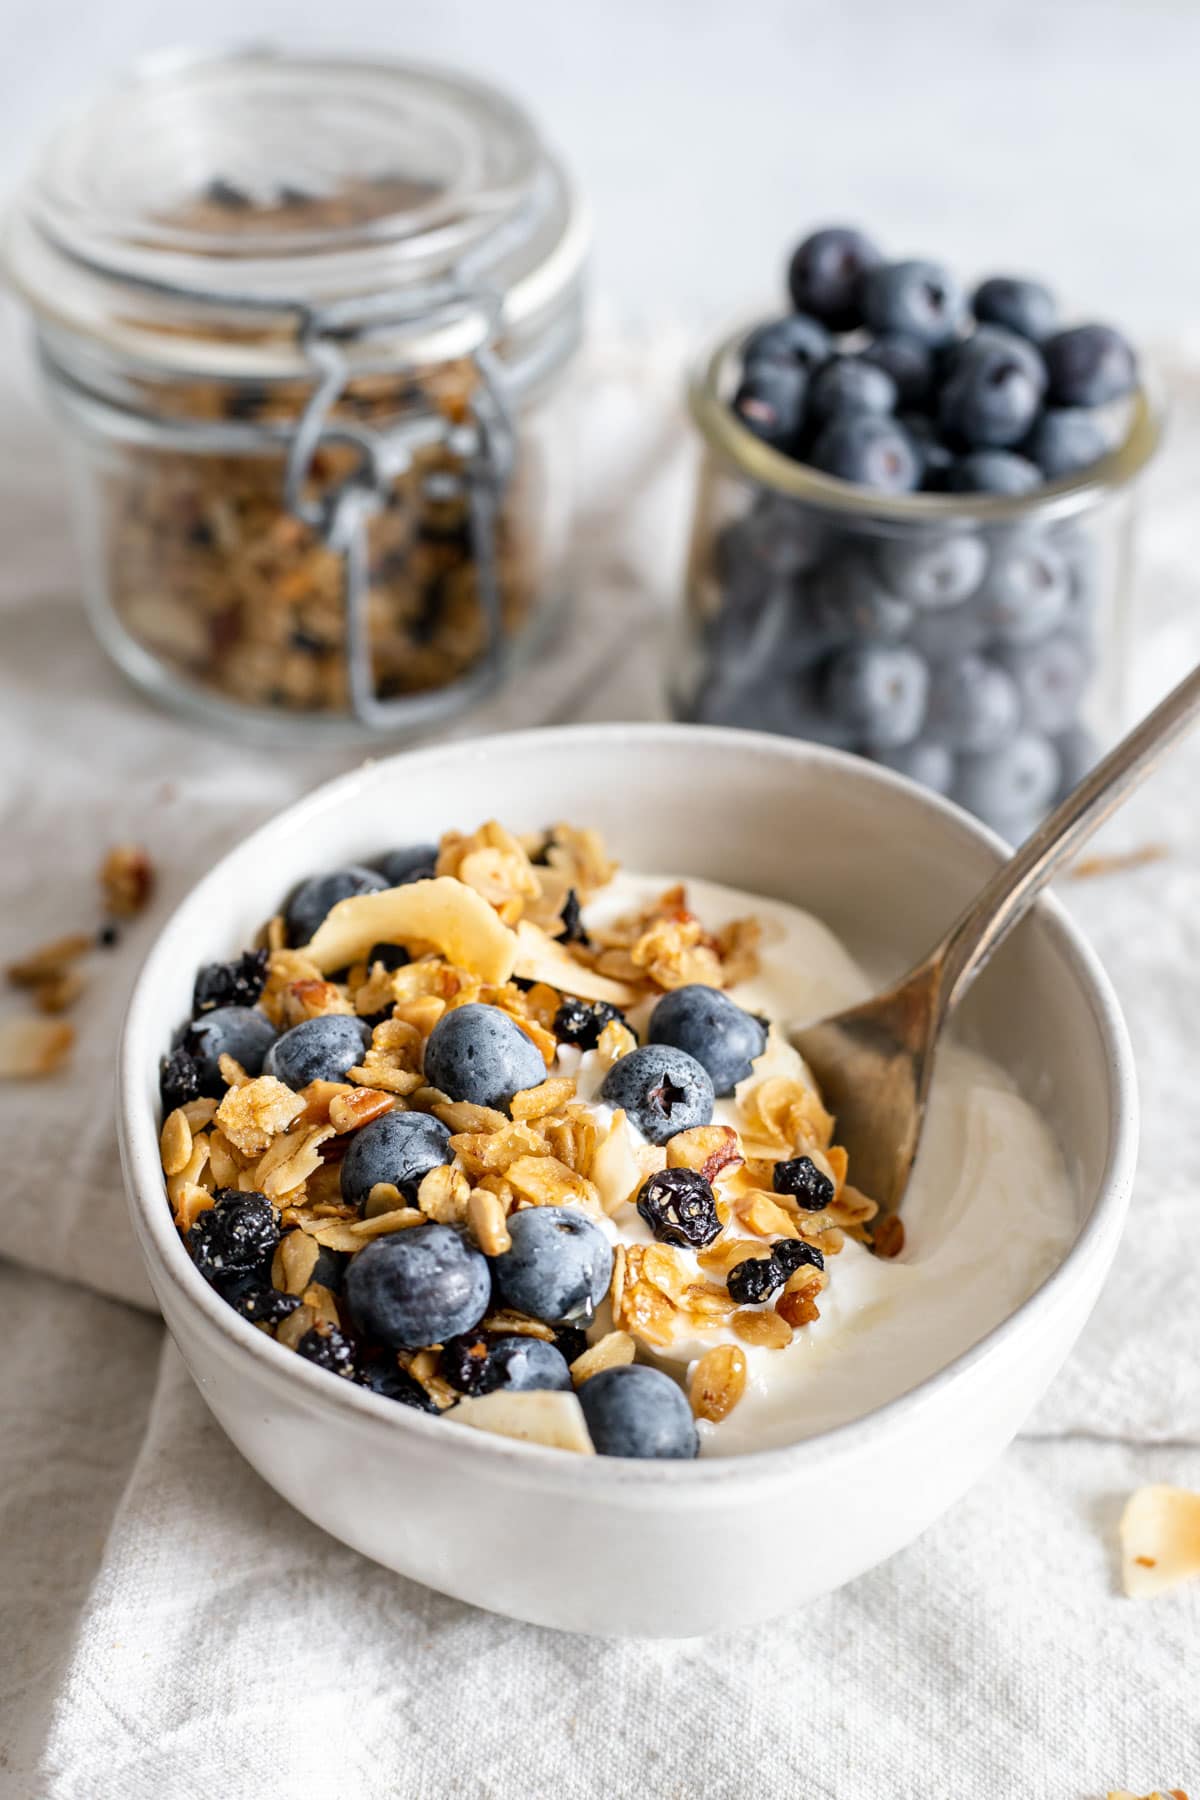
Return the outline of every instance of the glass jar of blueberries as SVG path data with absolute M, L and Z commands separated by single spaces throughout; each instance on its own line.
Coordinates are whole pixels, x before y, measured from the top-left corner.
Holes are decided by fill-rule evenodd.
M 34 312 L 39 360 L 64 432 L 93 625 L 117 663 L 147 691 L 223 729 L 275 741 L 403 735 L 455 712 L 488 691 L 536 638 L 563 593 L 571 501 L 569 408 L 562 378 L 579 343 L 585 219 L 570 180 L 518 105 L 474 80 L 382 60 L 256 53 L 154 59 L 60 130 L 12 212 L 5 245 L 8 276 Z
M 673 679 L 675 709 L 690 719 L 779 732 L 862 753 L 955 799 L 1014 842 L 1020 841 L 1121 727 L 1127 650 L 1134 482 L 1159 442 L 1159 421 L 1127 341 L 1106 325 L 1061 327 L 1052 293 L 1037 281 L 995 276 L 967 294 L 947 269 L 925 261 L 888 262 L 862 233 L 840 226 L 812 233 L 789 263 L 790 313 L 723 341 L 692 383 L 691 409 L 704 441 L 688 572 L 685 632 Z

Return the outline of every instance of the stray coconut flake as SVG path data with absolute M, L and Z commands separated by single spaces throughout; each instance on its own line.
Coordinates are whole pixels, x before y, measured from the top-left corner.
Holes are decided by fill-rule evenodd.
M 335 904 L 304 951 L 325 976 L 364 958 L 375 943 L 433 945 L 450 963 L 473 974 L 490 985 L 503 986 L 512 975 L 517 953 L 517 938 L 480 894 L 451 877 L 435 877 L 396 888 L 350 897 Z
M 1126 1506 L 1120 1524 L 1123 1586 L 1127 1595 L 1134 1598 L 1150 1597 L 1168 1591 L 1200 1575 L 1200 1493 L 1166 1485 L 1151 1485 L 1135 1491 Z

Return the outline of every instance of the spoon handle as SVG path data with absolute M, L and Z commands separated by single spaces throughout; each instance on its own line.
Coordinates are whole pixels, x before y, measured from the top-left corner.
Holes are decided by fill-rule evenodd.
M 1200 671 L 1197 667 L 1096 765 L 989 881 L 948 932 L 931 959 L 942 964 L 942 1016 L 955 1008 L 976 976 L 1044 888 L 1152 770 L 1164 753 L 1186 732 L 1200 714 Z

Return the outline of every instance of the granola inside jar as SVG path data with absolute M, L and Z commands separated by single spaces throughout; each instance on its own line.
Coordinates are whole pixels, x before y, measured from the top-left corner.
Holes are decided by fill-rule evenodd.
M 91 615 L 103 645 L 140 687 L 187 712 L 260 737 L 400 735 L 458 711 L 495 685 L 561 599 L 571 499 L 564 375 L 579 341 L 585 226 L 568 178 L 518 106 L 478 82 L 396 63 L 261 53 L 152 62 L 58 133 L 8 222 L 8 276 L 34 311 L 39 360 L 64 431 Z

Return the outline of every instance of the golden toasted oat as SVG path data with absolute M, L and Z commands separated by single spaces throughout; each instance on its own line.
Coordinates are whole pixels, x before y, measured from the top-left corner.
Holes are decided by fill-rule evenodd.
M 394 1184 L 381 1182 L 373 1185 L 370 1190 L 363 1211 L 364 1218 L 370 1218 L 390 1212 L 406 1204 L 405 1200 L 398 1187 Z
M 418 1188 L 417 1205 L 425 1217 L 438 1223 L 460 1225 L 465 1222 L 470 1191 L 467 1179 L 461 1170 L 449 1165 L 441 1165 L 430 1170 L 423 1176 Z
M 610 1067 L 637 1048 L 637 1039 L 629 1028 L 620 1020 L 612 1019 L 602 1029 L 597 1040 L 596 1053 L 603 1064 Z
M 70 1008 L 84 991 L 86 984 L 84 975 L 77 969 L 67 969 L 57 976 L 38 983 L 32 990 L 33 1003 L 40 1012 L 51 1015 L 58 1015 Z
M 292 1230 L 282 1236 L 272 1259 L 271 1277 L 273 1286 L 290 1295 L 302 1295 L 309 1284 L 320 1253 L 320 1246 L 315 1238 L 300 1230 Z
M 603 1369 L 630 1363 L 634 1360 L 636 1349 L 635 1341 L 627 1332 L 612 1330 L 587 1349 L 570 1364 L 571 1379 L 577 1388 Z
M 1200 1494 L 1170 1485 L 1152 1485 L 1137 1490 L 1127 1503 L 1120 1524 L 1123 1584 L 1127 1595 L 1134 1598 L 1151 1597 L 1200 1576 Z
M 744 1352 L 736 1345 L 720 1345 L 706 1352 L 695 1364 L 689 1385 L 689 1396 L 694 1417 L 712 1422 L 721 1422 L 734 1408 L 744 1393 L 747 1377 L 747 1364 Z
M 74 1027 L 69 1024 L 44 1018 L 16 1017 L 0 1021 L 0 1079 L 38 1079 L 56 1073 L 67 1060 L 75 1041 Z
M 350 1224 L 348 1228 L 350 1235 L 357 1239 L 360 1244 L 371 1239 L 428 1222 L 425 1214 L 418 1208 L 403 1204 L 391 1210 L 378 1212 Z
M 504 1172 L 508 1181 L 521 1197 L 536 1205 L 598 1207 L 598 1196 L 593 1184 L 552 1155 L 527 1155 L 519 1157 Z
M 240 1086 L 231 1086 L 218 1106 L 216 1120 L 231 1144 L 245 1155 L 252 1156 L 262 1151 L 306 1109 L 304 1099 L 273 1077 L 261 1076 Z
M 1142 1796 L 1135 1795 L 1129 1790 L 1108 1790 L 1107 1800 L 1189 1800 L 1184 1790 L 1176 1788 L 1166 1790 L 1155 1789 L 1152 1793 Z
M 340 900 L 331 910 L 305 951 L 325 976 L 358 960 L 377 942 L 434 947 L 450 962 L 487 982 L 503 984 L 512 977 L 518 941 L 493 908 L 476 890 L 448 877 L 437 877 L 394 888 Z
M 760 1191 L 753 1191 L 749 1194 L 739 1197 L 735 1202 L 735 1209 L 739 1218 L 748 1231 L 766 1239 L 797 1238 L 800 1234 L 794 1216 L 780 1205 L 775 1197 Z
M 192 1133 L 185 1114 L 182 1109 L 177 1108 L 166 1116 L 160 1134 L 160 1157 L 164 1173 L 169 1176 L 180 1174 L 187 1166 L 192 1154 Z
M 278 1341 L 290 1349 L 295 1350 L 299 1342 L 312 1327 L 316 1320 L 316 1315 L 313 1309 L 306 1304 L 301 1304 L 288 1315 L 278 1327 L 275 1335 Z
M 576 1087 L 574 1079 L 566 1077 L 558 1077 L 545 1080 L 536 1087 L 519 1092 L 513 1096 L 510 1110 L 513 1120 L 529 1120 L 538 1119 L 555 1112 L 575 1097 Z
M 737 1132 L 732 1127 L 721 1125 L 707 1125 L 680 1132 L 670 1139 L 666 1147 L 668 1168 L 683 1167 L 701 1173 L 711 1184 L 721 1171 L 741 1164 L 743 1159 Z
M 765 1260 L 771 1255 L 770 1245 L 761 1239 L 725 1236 L 716 1240 L 714 1244 L 697 1255 L 698 1264 L 706 1271 L 726 1281 L 730 1270 L 742 1262 L 754 1258 Z
M 731 1320 L 732 1329 L 742 1341 L 755 1346 L 774 1348 L 784 1348 L 791 1342 L 793 1334 L 791 1326 L 777 1311 L 743 1309 L 734 1313 Z
M 130 917 L 139 912 L 148 901 L 153 890 L 155 874 L 149 854 L 141 845 L 121 843 L 108 851 L 100 866 L 99 877 L 106 910 L 117 916 Z
M 490 1334 L 529 1336 L 548 1342 L 554 1342 L 554 1331 L 544 1323 L 529 1316 L 504 1309 L 486 1315 L 479 1328 Z
M 218 1067 L 222 1078 L 229 1088 L 241 1088 L 246 1086 L 252 1078 L 237 1060 L 227 1053 L 221 1053 L 218 1058 Z
M 213 1194 L 204 1188 L 184 1181 L 173 1200 L 173 1211 L 174 1223 L 181 1232 L 186 1232 L 200 1215 L 214 1205 Z

